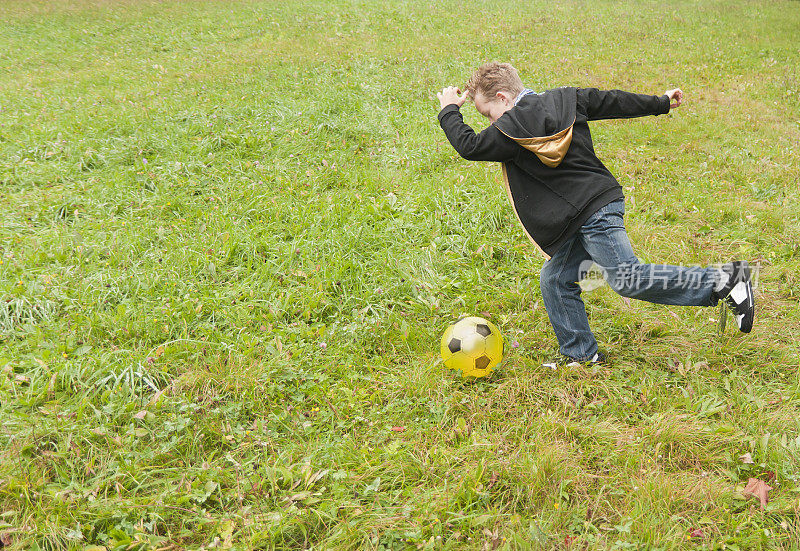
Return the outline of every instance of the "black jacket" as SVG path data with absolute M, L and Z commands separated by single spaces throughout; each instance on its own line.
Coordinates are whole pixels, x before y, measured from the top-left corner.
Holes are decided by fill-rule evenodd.
M 558 249 L 594 212 L 612 201 L 623 198 L 622 187 L 594 153 L 588 121 L 601 119 L 624 118 L 664 114 L 669 111 L 670 100 L 666 95 L 656 96 L 634 94 L 618 90 L 602 91 L 597 89 L 564 87 L 537 94 L 528 94 L 494 123 L 478 134 L 464 122 L 458 107 L 454 104 L 444 107 L 437 116 L 449 141 L 460 155 L 469 160 L 502 162 L 504 179 L 512 206 L 526 233 L 547 258 L 553 255 Z

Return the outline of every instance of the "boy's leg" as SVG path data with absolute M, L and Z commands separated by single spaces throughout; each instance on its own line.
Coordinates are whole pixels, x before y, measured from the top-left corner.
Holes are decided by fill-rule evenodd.
M 608 283 L 616 292 L 623 296 L 660 304 L 679 305 L 713 306 L 718 302 L 713 291 L 720 285 L 721 271 L 714 268 L 688 267 L 656 264 L 641 264 L 634 254 L 624 226 L 624 202 L 619 199 L 598 210 L 579 230 L 580 241 L 593 260 L 603 268 Z
M 589 255 L 576 235 L 563 244 L 559 249 L 541 268 L 540 287 L 545 307 L 559 344 L 561 353 L 574 359 L 582 361 L 593 357 L 597 350 L 597 343 L 590 329 L 585 306 L 580 296 L 581 290 L 578 284 L 580 267 L 583 262 L 590 261 Z

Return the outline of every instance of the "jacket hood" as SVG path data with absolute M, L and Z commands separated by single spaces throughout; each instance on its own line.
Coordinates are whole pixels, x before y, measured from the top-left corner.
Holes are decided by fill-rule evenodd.
M 559 88 L 539 94 L 533 93 L 523 96 L 515 106 L 500 117 L 494 124 L 501 132 L 538 157 L 542 163 L 551 168 L 557 167 L 565 157 L 572 141 L 572 131 L 576 116 L 577 93 L 575 88 Z

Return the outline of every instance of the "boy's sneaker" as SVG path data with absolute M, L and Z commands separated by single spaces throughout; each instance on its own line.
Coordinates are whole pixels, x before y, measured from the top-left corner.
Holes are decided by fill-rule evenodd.
M 583 365 L 592 366 L 605 365 L 606 359 L 603 353 L 598 351 L 591 359 L 580 361 L 568 356 L 562 355 L 560 359 L 548 361 L 541 365 L 544 367 L 556 370 L 559 364 L 563 364 L 567 367 L 578 367 Z M 569 362 L 565 364 L 564 362 Z
M 739 330 L 748 334 L 752 329 L 755 307 L 754 294 L 751 279 L 751 272 L 747 261 L 736 261 L 721 266 L 722 271 L 728 276 L 728 280 L 720 289 L 713 292 L 714 296 L 719 300 L 724 300 L 729 309 L 733 312 Z

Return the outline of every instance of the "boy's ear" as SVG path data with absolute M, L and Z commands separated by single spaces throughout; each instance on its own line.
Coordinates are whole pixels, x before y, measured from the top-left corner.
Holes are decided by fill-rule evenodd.
M 502 91 L 498 91 L 495 96 L 497 100 L 509 102 L 513 99 L 509 93 Z

